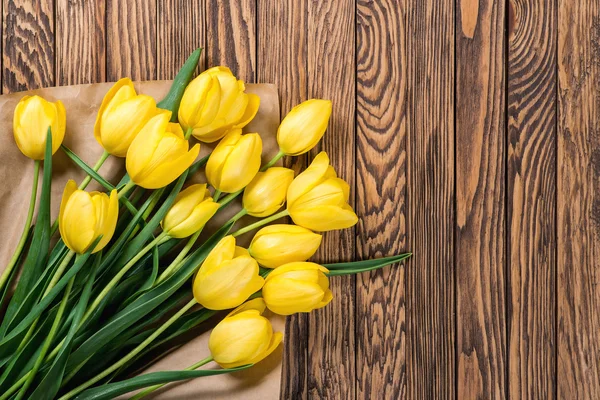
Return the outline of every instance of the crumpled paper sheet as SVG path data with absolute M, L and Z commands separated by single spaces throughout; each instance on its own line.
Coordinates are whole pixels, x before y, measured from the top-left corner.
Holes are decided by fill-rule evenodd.
M 27 214 L 33 174 L 33 162 L 21 154 L 14 141 L 12 123 L 15 106 L 23 96 L 37 94 L 51 101 L 60 100 L 64 103 L 67 114 L 67 128 L 64 143 L 92 167 L 104 151 L 92 135 L 97 111 L 105 94 L 113 84 L 102 83 L 41 89 L 0 96 L 0 198 L 0 228 L 3 235 L 0 245 L 0 269 L 4 269 L 17 246 Z M 273 354 L 254 367 L 237 373 L 202 378 L 170 384 L 147 398 L 171 400 L 178 399 L 279 399 L 282 351 L 281 345 Z M 263 161 L 268 161 L 277 153 L 276 132 L 280 120 L 278 96 L 276 86 L 267 84 L 247 84 L 247 92 L 259 95 L 262 101 L 255 119 L 243 130 L 260 133 L 263 140 Z M 192 340 L 159 360 L 146 372 L 183 369 L 210 355 L 207 345 L 209 335 L 208 328 L 204 326 Z M 68 178 L 80 183 L 86 175 L 59 149 L 53 159 L 52 211 L 53 221 L 57 216 L 63 189 Z M 158 101 L 164 97 L 171 85 L 171 81 L 136 82 L 138 92 L 153 96 Z M 124 159 L 110 157 L 99 172 L 114 185 L 124 173 Z M 213 223 L 205 228 L 204 238 L 214 230 L 214 226 L 225 222 L 241 208 L 239 199 L 236 205 L 232 205 L 215 216 Z M 284 331 L 285 318 L 269 314 L 275 331 Z M 238 237 L 238 245 L 247 246 L 252 237 L 252 233 Z M 199 158 L 205 155 L 215 146 L 202 144 Z M 192 179 L 196 182 L 206 182 L 202 173 Z M 252 217 L 244 217 L 237 226 L 253 221 Z M 101 188 L 93 180 L 87 190 Z M 212 363 L 203 368 L 216 368 L 216 364 Z

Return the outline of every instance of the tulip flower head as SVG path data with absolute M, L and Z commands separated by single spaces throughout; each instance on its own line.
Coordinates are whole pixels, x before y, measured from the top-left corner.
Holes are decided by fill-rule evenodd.
M 68 180 L 63 193 L 58 220 L 61 237 L 68 248 L 79 254 L 85 253 L 101 234 L 102 238 L 91 253 L 95 253 L 103 249 L 111 239 L 115 231 L 119 208 L 117 190 L 112 190 L 109 197 L 106 193 L 93 192 L 89 193 L 78 189 L 76 183 L 72 180 Z
M 237 79 L 227 67 L 217 66 L 204 71 L 200 76 L 204 75 L 218 79 L 220 88 L 220 94 L 218 110 L 213 120 L 206 125 L 202 126 L 194 127 L 193 134 L 200 141 L 209 143 L 214 142 L 224 137 L 227 132 L 232 129 L 240 129 L 247 125 L 254 117 L 258 110 L 260 103 L 260 99 L 257 95 L 245 93 L 245 85 L 243 81 Z
M 296 156 L 307 152 L 313 148 L 321 139 L 327 128 L 332 109 L 332 104 L 330 100 L 312 99 L 304 102 L 296 106 L 288 113 L 279 126 L 277 134 L 277 141 L 281 151 L 287 155 Z
M 329 158 L 325 152 L 321 152 L 315 158 L 309 167 L 295 178 L 288 188 L 287 197 L 287 209 L 294 223 L 315 231 L 326 231 L 351 227 L 358 222 L 358 218 L 348 203 L 349 197 L 349 185 L 337 176 L 335 170 L 329 164 Z
M 234 237 L 230 235 L 222 239 L 213 249 L 206 258 L 199 270 L 194 280 L 193 287 L 194 296 L 197 302 L 206 308 L 214 310 L 222 310 L 236 307 L 245 301 L 251 295 L 261 289 L 264 280 L 259 274 L 259 268 L 257 263 L 249 254 L 247 250 L 237 246 Z
M 244 190 L 243 199 L 243 206 L 247 211 L 249 215 L 256 217 L 266 217 L 273 214 L 282 207 L 285 202 L 287 190 L 294 178 L 294 173 L 291 169 L 280 167 L 272 167 L 263 172 L 258 172 L 254 178 Z
M 281 332 L 274 333 L 270 321 L 262 315 L 265 309 L 265 304 L 262 298 L 256 298 L 245 303 L 226 316 L 211 332 L 208 345 L 213 359 L 223 368 L 234 368 L 240 366 L 258 363 L 274 351 L 282 341 L 283 337 Z
M 199 144 L 194 145 L 193 149 L 189 149 L 189 142 L 185 138 L 180 125 L 169 121 L 171 113 L 165 111 L 150 119 L 133 141 L 127 152 L 126 163 L 127 172 L 134 183 L 147 189 L 155 189 L 163 187 L 169 184 L 179 177 L 195 160 L 199 152 Z
M 173 204 L 166 214 L 161 223 L 163 231 L 167 233 L 169 237 L 176 238 L 185 238 L 199 231 L 217 211 L 220 205 L 213 201 L 212 197 L 205 184 L 196 184 L 190 186 L 178 194 Z
M 205 171 L 209 183 L 219 191 L 227 193 L 232 193 L 242 189 L 250 183 L 260 169 L 262 148 L 262 141 L 258 133 L 250 133 L 242 135 L 242 129 L 234 129 L 229 132 L 214 149 L 207 162 Z
M 314 255 L 321 243 L 322 236 L 300 226 L 283 224 L 276 224 L 267 226 L 259 230 L 255 235 L 248 249 L 251 256 L 261 265 L 268 268 L 276 268 L 284 264 L 300 261 L 305 261 Z
M 192 80 L 186 88 L 182 98 L 178 112 L 178 120 L 184 130 L 192 129 L 192 132 L 208 125 L 214 120 L 219 110 L 221 95 L 221 88 L 218 78 L 209 74 L 201 74 Z
M 152 97 L 145 95 L 137 95 L 133 83 L 129 78 L 123 78 L 116 82 L 104 97 L 94 125 L 94 137 L 107 152 L 118 157 L 125 157 L 132 142 L 144 126 L 151 118 L 164 111 L 157 108 L 155 101 Z
M 24 96 L 17 105 L 14 112 L 13 125 L 13 132 L 16 143 L 21 152 L 26 156 L 35 160 L 40 160 L 44 159 L 48 127 L 51 127 L 52 137 L 52 155 L 56 152 L 63 142 L 66 126 L 66 114 L 65 109 L 61 101 L 50 102 L 39 96 L 36 95 L 32 96 Z
M 329 272 L 325 267 L 311 262 L 293 262 L 281 266 L 273 270 L 267 277 L 262 291 L 265 302 L 268 308 L 275 313 L 282 315 L 289 315 L 301 312 L 309 312 L 315 309 L 321 308 L 328 304 L 332 299 L 332 293 L 329 288 L 329 282 L 328 278 L 325 274 Z

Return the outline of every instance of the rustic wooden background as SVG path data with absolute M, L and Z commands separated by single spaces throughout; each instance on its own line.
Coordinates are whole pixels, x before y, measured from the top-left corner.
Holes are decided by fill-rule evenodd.
M 225 64 L 247 82 L 273 82 L 279 86 L 283 111 L 310 97 L 332 98 L 335 116 L 321 148 L 329 152 L 340 174 L 350 182 L 360 223 L 354 229 L 328 235 L 318 259 L 326 261 L 379 256 L 410 249 L 416 255 L 407 265 L 334 281 L 335 301 L 325 310 L 289 319 L 281 398 L 389 399 L 478 398 L 600 398 L 600 52 L 600 3 L 596 0 L 231 0 L 149 0 L 145 1 L 87 0 L 2 0 L 2 89 L 4 93 L 36 87 L 116 80 L 125 75 L 137 80 L 170 79 L 192 49 L 203 46 L 202 67 Z

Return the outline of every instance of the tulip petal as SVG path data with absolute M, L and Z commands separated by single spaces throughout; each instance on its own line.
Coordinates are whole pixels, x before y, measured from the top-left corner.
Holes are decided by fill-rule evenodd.
M 63 226 L 64 237 L 68 238 L 69 248 L 79 254 L 83 254 L 94 240 L 95 236 L 96 212 L 90 194 L 81 190 L 76 190 L 69 198 L 65 206 L 62 220 Z
M 232 316 L 240 313 L 247 310 L 257 310 L 261 314 L 263 314 L 266 308 L 266 305 L 263 299 L 260 297 L 247 301 L 229 313 L 227 316 Z
M 250 183 L 260 168 L 261 163 L 262 145 L 262 141 L 259 135 L 255 133 L 249 133 L 241 137 L 225 161 L 221 170 L 221 174 L 217 188 L 223 192 L 228 193 L 232 193 L 242 189 Z
M 58 219 L 59 223 L 59 231 L 64 242 L 66 246 L 72 249 L 72 245 L 70 245 L 69 240 L 66 234 L 65 227 L 65 223 L 63 219 L 65 214 L 65 209 L 70 197 L 77 189 L 77 185 L 74 180 L 69 179 L 63 191 Z
M 196 144 L 188 151 L 184 150 L 182 146 L 174 146 L 170 148 L 174 151 L 170 153 L 165 152 L 160 155 L 162 163 L 158 164 L 155 160 L 159 160 L 159 157 L 152 161 L 152 165 L 146 167 L 146 175 L 137 183 L 141 186 L 148 189 L 157 189 L 165 186 L 169 184 L 179 177 L 184 171 L 190 167 L 197 157 L 200 149 L 200 145 Z M 187 151 L 182 154 L 179 151 Z M 187 148 L 187 140 L 186 145 Z
M 312 230 L 321 232 L 348 228 L 355 225 L 358 221 L 358 218 L 352 209 L 346 205 L 342 207 L 335 206 L 323 205 L 324 206 L 290 209 L 290 215 L 295 224 L 305 227 Z
M 250 361 L 250 364 L 255 364 L 261 361 L 269 356 L 279 345 L 282 341 L 283 339 L 283 335 L 281 332 L 277 332 L 272 335 L 271 340 L 267 349 L 256 357 Z
M 329 165 L 329 156 L 324 152 L 320 152 L 314 159 L 307 169 L 298 175 L 290 185 L 288 189 L 287 197 L 288 207 L 289 208 L 293 206 L 299 197 L 306 193 L 319 184 L 327 172 Z
M 281 123 L 277 133 L 277 140 L 280 148 L 286 155 L 300 155 L 310 150 L 317 144 L 324 134 L 327 128 L 332 110 L 332 105 L 331 101 L 318 99 L 310 99 L 294 107 L 286 116 Z
M 235 129 L 228 133 L 215 148 L 209 157 L 206 165 L 205 172 L 208 182 L 215 187 L 219 189 L 220 185 L 223 168 L 227 159 L 242 136 L 242 131 L 239 129 Z
M 272 279 L 265 283 L 262 291 L 264 300 L 270 310 L 275 313 L 281 315 L 290 315 L 299 312 L 309 312 L 316 308 L 323 300 L 325 293 L 318 284 L 301 280 L 291 279 L 279 276 Z
M 328 269 L 318 264 L 311 262 L 292 262 L 281 266 L 273 270 L 267 277 L 267 281 L 281 275 L 285 274 L 289 272 L 300 271 L 308 270 L 319 271 L 325 274 L 329 272 Z M 319 280 L 315 280 L 316 283 Z
M 122 78 L 112 86 L 104 97 L 97 115 L 94 127 L 94 135 L 99 144 L 103 146 L 101 135 L 102 118 L 114 98 L 117 97 L 116 103 L 126 100 L 136 95 L 136 93 L 131 79 L 127 78 Z M 121 90 L 122 88 L 126 88 L 125 90 Z
M 96 236 L 94 240 L 100 235 L 102 235 L 102 239 L 97 244 L 93 252 L 93 254 L 101 250 L 109 243 L 113 236 L 115 231 L 117 222 L 119 209 L 118 194 L 117 190 L 113 189 L 110 194 L 110 198 L 105 195 L 107 194 L 102 193 L 102 212 L 96 206 L 97 219 L 96 228 Z M 100 218 L 98 216 L 100 212 L 102 213 Z
M 194 184 L 181 191 L 176 197 L 173 204 L 163 219 L 161 223 L 163 230 L 170 231 L 184 221 L 189 218 L 195 207 L 197 205 L 205 198 L 207 184 Z
M 241 118 L 232 128 L 240 128 L 240 129 L 244 127 L 253 120 L 257 113 L 260 105 L 260 97 L 254 94 L 248 93 L 248 103 L 246 107 L 245 111 Z
M 205 259 L 197 275 L 198 276 L 206 275 L 213 272 L 216 269 L 226 260 L 231 260 L 234 256 L 236 245 L 236 239 L 231 235 L 226 236 L 218 242 Z
M 169 231 L 170 237 L 181 238 L 188 237 L 201 229 L 214 215 L 220 207 L 220 204 L 215 202 L 211 199 L 207 199 L 194 207 L 191 214 L 184 220 Z

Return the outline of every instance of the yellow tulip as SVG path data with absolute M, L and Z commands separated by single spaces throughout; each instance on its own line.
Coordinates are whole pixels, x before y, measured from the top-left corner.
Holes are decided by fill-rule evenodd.
M 205 170 L 208 182 L 219 191 L 227 193 L 232 193 L 242 189 L 250 183 L 260 169 L 262 148 L 262 141 L 260 137 L 257 133 L 251 133 L 243 135 L 241 129 L 234 129 L 228 133 L 212 152 L 207 162 Z
M 221 89 L 219 79 L 208 74 L 200 74 L 187 86 L 183 95 L 178 112 L 178 121 L 186 132 L 189 129 L 196 130 L 208 125 L 214 120 L 219 110 L 221 95 Z
M 243 206 L 247 211 L 249 215 L 256 217 L 266 217 L 275 213 L 285 202 L 287 190 L 294 177 L 294 173 L 291 169 L 280 167 L 272 167 L 263 172 L 258 172 L 254 178 L 244 190 L 243 199 Z
M 287 209 L 294 223 L 309 229 L 317 231 L 325 231 L 348 228 L 356 224 L 358 219 L 352 208 L 348 205 L 349 195 L 349 185 L 337 176 L 334 169 L 329 164 L 329 158 L 325 152 L 321 152 L 315 158 L 309 167 L 295 178 L 288 188 L 287 197 Z
M 202 228 L 217 211 L 220 205 L 213 201 L 212 197 L 205 184 L 196 184 L 190 186 L 178 194 L 173 204 L 166 214 L 161 223 L 163 231 L 167 233 L 169 237 L 176 238 L 185 238 L 195 233 Z
M 206 308 L 214 310 L 222 310 L 232 308 L 241 304 L 251 295 L 261 289 L 264 280 L 259 274 L 259 268 L 257 262 L 248 254 L 247 250 L 236 246 L 234 237 L 230 235 L 222 239 L 209 254 L 200 268 L 194 280 L 193 287 L 194 296 L 197 302 Z
M 214 142 L 224 137 L 227 132 L 232 129 L 243 128 L 253 119 L 257 112 L 260 104 L 260 99 L 257 95 L 244 93 L 245 85 L 243 81 L 237 79 L 227 67 L 216 66 L 205 71 L 201 75 L 206 75 L 218 79 L 220 88 L 220 101 L 218 111 L 214 119 L 208 124 L 201 127 L 195 127 L 193 133 L 198 140 L 209 143 Z
M 136 184 L 147 189 L 155 189 L 163 187 L 169 184 L 179 177 L 195 160 L 199 152 L 199 143 L 189 150 L 189 141 L 186 140 L 179 124 L 169 122 L 171 112 L 165 111 L 150 119 L 133 141 L 127 153 L 126 162 L 127 171 L 132 181 Z
M 288 113 L 279 126 L 277 134 L 277 141 L 281 151 L 287 155 L 291 155 L 296 156 L 307 152 L 313 148 L 320 140 L 326 131 L 332 110 L 332 104 L 330 100 L 312 99 L 304 102 L 296 106 Z
M 274 351 L 282 341 L 283 337 L 281 332 L 274 333 L 270 321 L 261 315 L 265 309 L 264 299 L 258 298 L 247 302 L 226 316 L 212 331 L 209 338 L 209 349 L 214 360 L 223 368 L 233 368 L 244 365 L 255 364 L 261 361 Z
M 259 230 L 255 235 L 248 249 L 251 256 L 261 265 L 268 268 L 275 268 L 291 262 L 304 261 L 308 259 L 315 254 L 321 244 L 322 236 L 300 226 L 281 224 L 277 224 L 267 226 Z
M 101 146 L 110 154 L 120 157 L 125 157 L 132 142 L 144 126 L 151 118 L 164 111 L 158 109 L 154 100 L 151 96 L 137 94 L 130 78 L 122 78 L 112 86 L 103 99 L 94 127 L 94 136 Z
M 16 143 L 21 152 L 26 156 L 35 160 L 41 160 L 44 158 L 48 128 L 51 127 L 52 137 L 52 155 L 56 152 L 63 142 L 66 126 L 66 114 L 65 109 L 61 101 L 57 101 L 54 103 L 48 101 L 39 96 L 36 95 L 32 96 L 24 96 L 17 105 L 14 112 L 13 125 L 13 132 Z
M 89 193 L 78 189 L 76 183 L 72 180 L 68 180 L 63 193 L 58 220 L 61 237 L 68 248 L 79 254 L 85 253 L 98 237 L 103 236 L 92 252 L 98 252 L 106 246 L 113 236 L 117 221 L 119 208 L 117 191 L 113 190 L 108 197 L 106 193 L 93 192 Z
M 268 275 L 262 291 L 265 303 L 270 310 L 281 315 L 289 315 L 301 312 L 309 312 L 315 309 L 321 308 L 328 304 L 332 299 L 332 293 L 329 288 L 329 281 L 326 275 L 329 271 L 321 265 L 309 262 L 295 262 L 283 265 L 275 269 Z

